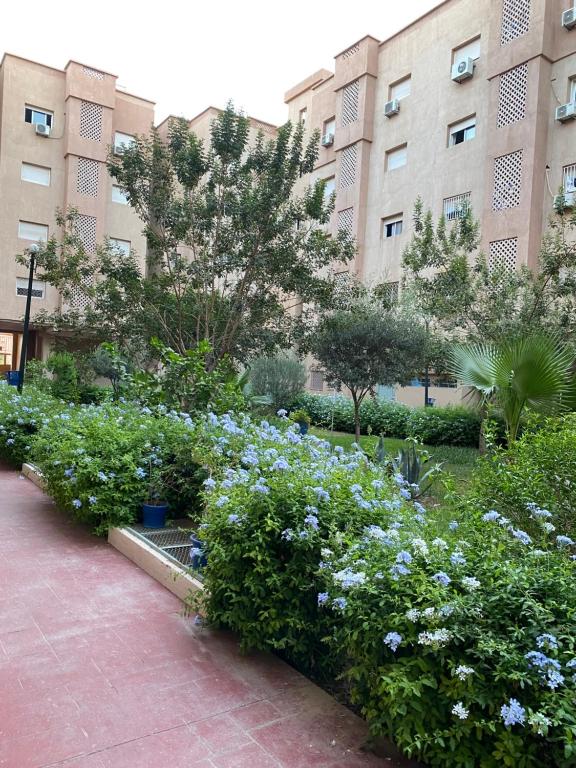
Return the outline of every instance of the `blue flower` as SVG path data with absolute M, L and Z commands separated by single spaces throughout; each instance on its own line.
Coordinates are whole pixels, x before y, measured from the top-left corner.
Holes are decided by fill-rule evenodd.
M 135 470 L 135 474 L 137 478 L 141 479 L 145 477 L 146 475 L 146 473 L 144 469 L 140 467 L 139 467 Z
M 447 586 L 451 581 L 450 577 L 444 572 L 440 571 L 432 576 L 432 579 L 443 586 Z
M 75 499 L 72 501 L 72 505 L 76 508 L 78 508 L 82 507 L 82 503 L 80 499 Z
M 67 468 L 66 470 L 65 468 L 64 474 L 66 477 L 70 477 L 73 475 L 74 471 L 74 469 L 72 468 Z
M 454 520 L 450 522 L 448 527 L 449 527 L 450 530 L 455 530 L 459 527 L 459 523 L 456 521 Z
M 570 546 L 574 544 L 574 542 L 570 537 L 563 535 L 558 535 L 556 538 L 556 542 L 558 546 L 559 547 Z
M 281 537 L 283 540 L 290 541 L 294 538 L 294 535 L 292 530 L 288 528 L 289 529 L 285 529 L 281 534 Z
M 403 638 L 399 633 L 395 632 L 388 632 L 383 641 L 385 645 L 386 645 L 390 648 L 392 652 L 395 652 L 398 647 L 401 643 Z
M 216 507 L 220 508 L 226 505 L 229 501 L 229 497 L 224 495 L 222 495 L 217 499 L 216 503 Z
M 411 493 L 408 489 L 404 488 L 399 489 L 399 494 L 406 500 L 410 500 L 411 498 Z
M 467 561 L 463 555 L 460 551 L 455 551 L 450 555 L 450 560 L 453 565 L 465 565 Z
M 308 514 L 305 518 L 304 522 L 306 523 L 304 524 L 310 525 L 314 530 L 318 530 L 319 526 L 318 519 L 315 515 L 311 514 Z
M 390 571 L 391 575 L 394 580 L 398 580 L 400 576 L 408 575 L 412 572 L 405 565 L 401 563 L 398 563 L 391 566 Z
M 485 521 L 490 522 L 494 522 L 499 520 L 501 516 L 497 511 L 493 510 L 491 510 L 483 515 L 482 519 Z
M 548 633 L 544 633 L 536 638 L 536 644 L 539 649 L 558 650 L 558 643 L 557 638 L 553 635 Z
M 283 418 L 286 417 L 287 413 L 287 410 L 282 408 L 276 412 L 277 417 Z
M 268 494 L 271 490 L 263 483 L 266 482 L 262 479 L 259 479 L 257 483 L 250 487 L 250 491 L 256 493 Z
M 362 486 L 358 484 L 353 484 L 350 488 L 351 493 L 355 494 L 360 493 L 360 495 L 363 491 L 363 490 Z
M 509 703 L 501 706 L 501 714 L 503 721 L 506 726 L 510 726 L 518 724 L 523 725 L 525 721 L 525 717 L 526 713 L 525 710 L 516 699 L 510 698 Z
M 341 610 L 345 609 L 347 605 L 347 601 L 346 598 L 342 597 L 338 597 L 333 600 L 333 606 Z
M 97 502 L 97 497 L 93 496 L 89 496 L 88 499 L 89 504 L 91 505 L 95 505 Z
M 285 458 L 279 457 L 272 465 L 272 470 L 282 471 L 290 468 L 288 463 Z
M 233 513 L 228 516 L 228 522 L 231 523 L 237 523 L 239 520 L 240 519 L 238 514 Z
M 328 492 L 324 490 L 321 486 L 317 486 L 319 487 L 315 487 L 311 490 L 317 495 L 318 501 L 330 501 L 330 496 Z
M 324 604 L 328 601 L 329 597 L 329 593 L 325 592 L 323 592 L 318 594 L 317 601 L 319 606 Z
M 98 471 L 97 475 L 98 479 L 104 482 L 108 482 L 108 478 L 106 474 L 102 471 Z
M 396 557 L 396 562 L 399 563 L 405 563 L 407 564 L 412 562 L 412 556 L 410 552 L 404 550 L 399 552 L 398 553 Z
M 511 532 L 512 536 L 518 540 L 525 545 L 529 545 L 532 541 L 531 537 L 525 532 L 521 530 L 517 529 L 512 529 Z

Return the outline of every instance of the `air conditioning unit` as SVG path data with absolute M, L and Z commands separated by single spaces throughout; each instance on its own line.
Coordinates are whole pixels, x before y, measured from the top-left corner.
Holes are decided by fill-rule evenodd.
M 576 191 L 568 191 L 560 195 L 556 195 L 554 198 L 554 208 L 557 209 L 563 208 L 566 209 L 571 209 L 576 207 Z
M 45 137 L 49 137 L 50 135 L 51 130 L 49 126 L 44 124 L 35 124 L 35 133 L 38 135 Z
M 322 137 L 321 143 L 323 147 L 328 147 L 333 145 L 334 141 L 334 134 L 332 133 L 328 133 L 323 136 Z
M 555 113 L 555 118 L 557 121 L 564 122 L 576 118 L 576 102 L 573 102 L 557 107 Z
M 576 26 L 576 6 L 567 10 L 562 13 L 562 25 L 565 29 L 570 30 Z
M 469 57 L 455 63 L 452 68 L 452 80 L 459 83 L 474 76 L 474 60 Z
M 387 102 L 384 107 L 384 115 L 389 118 L 399 113 L 400 109 L 400 103 L 398 99 L 394 99 Z

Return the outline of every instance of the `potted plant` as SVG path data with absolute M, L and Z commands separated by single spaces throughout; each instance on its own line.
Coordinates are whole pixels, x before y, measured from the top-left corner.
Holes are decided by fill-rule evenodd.
M 290 418 L 299 425 L 300 433 L 302 435 L 306 435 L 308 431 L 311 421 L 311 419 L 307 411 L 303 409 L 297 409 L 290 414 Z
M 148 490 L 147 499 L 142 506 L 142 512 L 143 526 L 146 528 L 161 528 L 165 527 L 168 508 L 168 503 L 162 499 L 163 485 L 163 478 L 161 462 L 155 454 L 152 454 L 149 459 L 148 484 Z

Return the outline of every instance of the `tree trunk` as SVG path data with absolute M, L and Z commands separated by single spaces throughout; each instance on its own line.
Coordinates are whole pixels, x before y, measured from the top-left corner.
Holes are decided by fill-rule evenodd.
M 360 416 L 359 412 L 360 404 L 354 397 L 354 407 L 355 429 L 355 439 L 356 443 L 360 444 Z

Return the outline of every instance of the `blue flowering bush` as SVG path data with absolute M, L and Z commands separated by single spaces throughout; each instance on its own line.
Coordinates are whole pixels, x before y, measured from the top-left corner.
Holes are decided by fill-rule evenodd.
M 118 404 L 109 403 L 98 406 L 76 406 L 45 419 L 42 429 L 35 437 L 32 453 L 47 482 L 47 490 L 61 507 L 93 525 L 97 533 L 102 533 L 112 526 L 126 525 L 135 522 L 142 503 L 157 491 L 150 489 L 151 475 L 157 476 L 157 470 L 172 462 L 176 447 L 190 439 L 190 428 L 185 420 L 161 407 L 155 411 L 132 404 Z
M 210 621 L 237 631 L 245 648 L 265 648 L 279 650 L 302 669 L 327 668 L 333 663 L 321 638 L 330 631 L 332 620 L 318 603 L 318 593 L 324 582 L 322 560 L 331 556 L 330 542 L 350 540 L 375 521 L 384 521 L 408 503 L 410 493 L 397 485 L 383 469 L 371 465 L 361 452 L 347 453 L 313 436 L 301 437 L 296 426 L 280 429 L 266 422 L 257 425 L 247 417 L 236 419 L 212 416 L 198 429 L 205 446 L 203 453 L 218 470 L 213 477 L 205 481 L 206 519 L 201 535 L 206 543 L 208 562 L 204 577 L 208 593 L 206 607 Z
M 465 407 L 411 408 L 403 404 L 376 398 L 370 398 L 364 401 L 360 409 L 360 424 L 362 433 L 382 434 L 387 437 L 402 438 L 412 436 L 429 445 L 448 445 L 478 447 L 481 421 L 477 411 Z M 301 394 L 291 406 L 305 408 L 310 415 L 312 424 L 325 428 L 332 428 L 337 431 L 354 433 L 354 416 L 352 400 L 342 395 L 331 396 L 323 395 Z
M 31 387 L 25 389 L 20 396 L 15 387 L 9 385 L 5 382 L 0 382 L 0 457 L 14 465 L 20 465 L 30 458 L 34 436 L 48 419 L 50 414 L 57 414 L 67 409 L 67 405 L 48 394 Z

